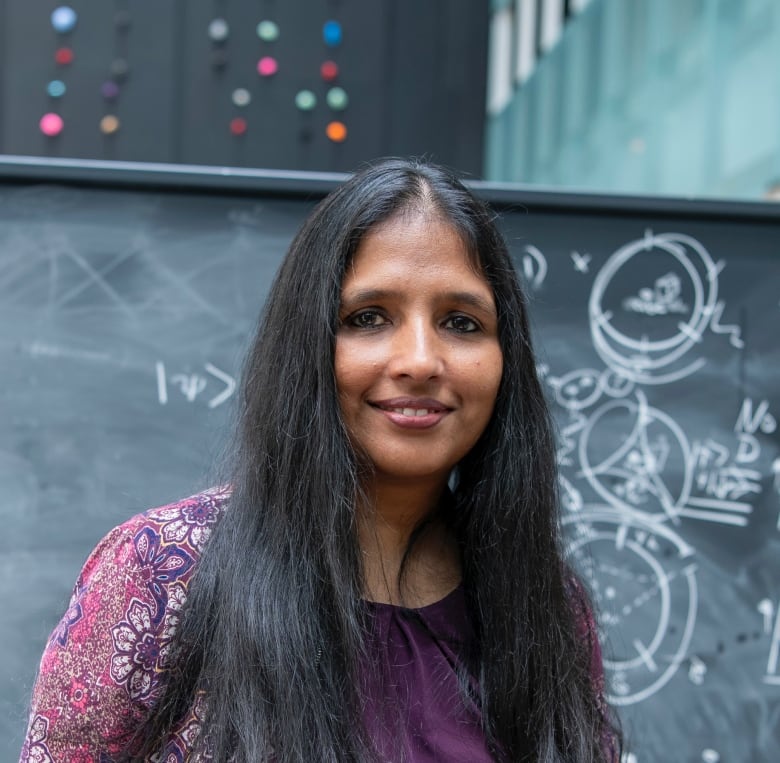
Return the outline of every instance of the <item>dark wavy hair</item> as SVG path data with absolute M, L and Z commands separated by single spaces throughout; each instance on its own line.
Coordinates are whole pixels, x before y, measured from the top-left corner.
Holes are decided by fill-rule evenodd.
M 390 159 L 371 164 L 323 200 L 299 230 L 275 280 L 244 370 L 231 479 L 233 491 L 228 508 L 207 545 L 190 588 L 165 693 L 141 732 L 140 756 L 155 749 L 203 691 L 207 708 L 200 738 L 216 761 L 297 763 L 369 761 L 377 759 L 361 721 L 358 666 L 366 634 L 355 508 L 360 489 L 360 466 L 348 440 L 339 407 L 333 368 L 341 281 L 363 235 L 400 212 L 421 210 L 437 215 L 457 230 L 494 292 L 504 370 L 492 419 L 482 437 L 453 473 L 451 523 L 462 554 L 463 582 L 477 640 L 469 667 L 478 680 L 485 735 L 496 761 L 601 761 L 607 722 L 598 709 L 590 672 L 590 651 L 579 636 L 559 537 L 554 446 L 550 417 L 537 376 L 524 298 L 493 212 L 447 170 L 424 162 Z

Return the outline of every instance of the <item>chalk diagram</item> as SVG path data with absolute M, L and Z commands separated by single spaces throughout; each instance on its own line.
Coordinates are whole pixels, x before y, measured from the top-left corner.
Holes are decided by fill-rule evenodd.
M 694 627 L 697 607 L 696 565 L 693 560 L 694 550 L 666 525 L 640 515 L 617 511 L 609 507 L 590 507 L 585 515 L 568 514 L 563 523 L 574 523 L 568 550 L 591 591 L 600 619 L 599 626 L 608 634 L 620 634 L 620 638 L 610 639 L 612 657 L 603 661 L 610 674 L 608 701 L 616 706 L 640 702 L 655 693 L 669 681 L 686 657 Z M 672 611 L 677 615 L 684 613 L 684 626 L 681 630 L 671 622 Z
M 715 263 L 705 248 L 693 238 L 677 233 L 655 234 L 647 230 L 645 236 L 618 249 L 603 266 L 594 280 L 589 303 L 589 317 L 594 348 L 608 366 L 630 379 L 643 384 L 661 384 L 677 380 L 695 373 L 707 361 L 695 350 L 708 327 L 713 333 L 728 333 L 732 346 L 743 347 L 739 326 L 720 324 L 725 305 L 718 298 L 718 275 L 724 266 L 723 262 Z M 654 320 L 637 321 L 639 313 Z
M 546 367 L 544 377 L 564 415 L 559 420 L 560 491 L 569 555 L 590 589 L 610 653 L 604 664 L 608 675 L 609 701 L 618 707 L 640 703 L 661 690 L 684 664 L 690 667 L 688 677 L 696 686 L 704 680 L 707 668 L 689 650 L 696 623 L 698 600 L 696 549 L 682 537 L 684 518 L 740 528 L 748 525 L 756 491 L 760 490 L 754 462 L 762 449 L 755 434 L 775 431 L 768 402 L 745 399 L 734 423 L 734 442 L 720 442 L 684 429 L 668 413 L 649 401 L 648 390 L 690 378 L 707 363 L 705 340 L 738 350 L 744 346 L 740 326 L 722 323 L 726 304 L 718 295 L 718 278 L 726 263 L 715 261 L 699 241 L 680 233 L 655 233 L 649 230 L 642 237 L 618 248 L 595 274 L 587 305 L 592 345 L 606 367 L 573 368 L 557 375 Z M 767 675 L 775 675 L 777 648 L 769 657 Z

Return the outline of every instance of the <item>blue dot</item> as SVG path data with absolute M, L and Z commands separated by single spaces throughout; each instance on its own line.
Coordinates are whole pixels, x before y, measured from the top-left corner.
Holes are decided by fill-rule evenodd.
M 65 83 L 60 80 L 53 80 L 48 83 L 47 88 L 47 92 L 50 97 L 55 98 L 59 98 L 63 96 L 66 91 L 66 87 Z
M 54 29 L 60 33 L 66 33 L 71 31 L 75 26 L 78 18 L 76 13 L 70 6 L 60 6 L 53 11 L 51 15 L 51 22 Z
M 340 45 L 342 41 L 342 28 L 340 23 L 336 21 L 330 20 L 325 23 L 323 29 L 323 37 L 325 44 L 331 47 L 336 47 Z

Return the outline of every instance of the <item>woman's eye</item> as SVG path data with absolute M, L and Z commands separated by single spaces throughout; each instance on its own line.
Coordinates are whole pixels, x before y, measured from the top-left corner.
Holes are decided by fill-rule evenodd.
M 375 328 L 383 325 L 386 321 L 384 317 L 377 311 L 366 310 L 353 315 L 349 318 L 348 322 L 352 325 L 358 328 Z
M 475 320 L 463 315 L 454 315 L 447 319 L 445 323 L 445 327 L 453 330 L 459 333 L 471 333 L 479 330 L 479 326 Z

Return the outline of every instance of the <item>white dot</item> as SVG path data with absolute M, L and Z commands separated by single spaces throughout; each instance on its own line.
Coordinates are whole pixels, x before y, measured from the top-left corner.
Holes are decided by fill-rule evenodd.
M 614 587 L 610 586 L 608 586 L 605 590 L 605 595 L 607 599 L 614 599 L 616 595 L 616 591 Z
M 701 758 L 704 763 L 719 763 L 720 759 L 719 753 L 713 749 L 707 748 L 702 751 Z
M 211 39 L 215 41 L 223 41 L 228 38 L 229 31 L 229 27 L 226 21 L 220 18 L 213 19 L 209 25 L 208 33 Z
M 246 106 L 250 103 L 251 99 L 251 94 L 247 89 L 243 88 L 239 88 L 234 90 L 232 94 L 232 100 L 235 105 L 241 107 Z

